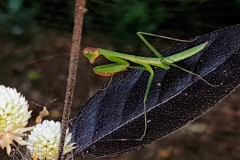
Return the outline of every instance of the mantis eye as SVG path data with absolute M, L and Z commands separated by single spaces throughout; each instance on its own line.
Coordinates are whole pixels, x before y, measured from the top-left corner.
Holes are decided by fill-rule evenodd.
M 99 56 L 100 52 L 97 48 L 93 48 L 87 47 L 88 48 L 84 48 L 83 51 L 83 55 L 88 58 L 89 61 L 92 65 L 94 63 L 96 58 Z

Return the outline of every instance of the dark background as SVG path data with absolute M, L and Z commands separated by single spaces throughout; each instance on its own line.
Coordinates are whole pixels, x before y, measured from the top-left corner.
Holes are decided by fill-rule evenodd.
M 0 2 L 0 84 L 16 88 L 19 91 L 29 100 L 42 105 L 47 104 L 51 115 L 47 119 L 61 120 L 62 109 L 65 93 L 69 59 L 68 53 L 70 49 L 73 23 L 74 5 L 74 0 L 63 1 L 61 0 L 33 0 L 30 2 L 26 0 L 4 0 Z M 156 0 L 137 0 L 133 1 L 115 0 L 88 0 L 86 6 L 86 11 L 84 19 L 84 23 L 82 43 L 82 48 L 87 46 L 104 48 L 130 54 L 150 56 L 151 53 L 138 38 L 135 33 L 138 31 L 148 32 L 187 40 L 195 37 L 221 28 L 239 23 L 240 15 L 240 0 L 234 0 L 223 1 L 219 0 L 202 0 L 198 1 L 184 0 L 175 1 L 167 0 L 158 1 Z M 115 157 L 102 159 L 115 160 L 126 159 L 133 160 L 137 159 L 140 160 L 203 160 L 234 160 L 240 159 L 240 113 L 239 109 L 240 103 L 240 91 L 239 89 L 234 93 L 220 103 L 210 111 L 197 120 L 167 137 L 159 141 L 145 147 L 138 151 L 133 152 Z M 80 55 L 77 83 L 75 90 L 72 114 L 72 119 L 76 115 L 79 109 L 87 99 L 95 93 L 101 86 L 109 81 L 109 78 L 102 77 L 95 75 L 92 71 L 93 65 L 89 64 L 86 58 Z M 154 46 L 159 50 L 169 47 L 179 42 L 170 41 L 158 38 L 147 37 Z M 32 123 L 42 108 L 31 103 L 29 108 L 33 110 Z M 100 58 L 96 64 L 102 64 L 107 62 L 104 58 Z M 57 97 L 56 101 L 50 102 Z M 52 55 L 60 55 L 55 57 Z

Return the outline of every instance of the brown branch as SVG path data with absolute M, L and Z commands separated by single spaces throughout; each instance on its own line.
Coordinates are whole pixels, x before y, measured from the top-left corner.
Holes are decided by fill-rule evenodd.
M 74 27 L 72 41 L 71 53 L 70 58 L 69 73 L 67 82 L 67 86 L 64 104 L 64 107 L 62 121 L 61 132 L 59 144 L 58 160 L 60 160 L 64 159 L 63 152 L 64 144 L 66 133 L 66 131 L 68 127 L 68 123 L 71 110 L 72 101 L 73 97 L 75 83 L 76 79 L 78 62 L 79 55 L 80 49 L 80 44 L 82 36 L 82 35 L 83 16 L 84 12 L 85 0 L 76 0 L 75 12 Z

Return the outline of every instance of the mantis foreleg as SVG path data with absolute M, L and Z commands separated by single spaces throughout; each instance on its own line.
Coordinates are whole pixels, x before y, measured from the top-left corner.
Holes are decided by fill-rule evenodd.
M 129 67 L 129 63 L 126 61 L 120 58 L 114 57 L 108 57 L 106 56 L 107 59 L 111 61 L 116 62 L 116 63 L 104 65 L 97 66 L 93 68 L 93 71 L 97 74 L 103 76 L 111 76 L 116 73 L 125 70 Z

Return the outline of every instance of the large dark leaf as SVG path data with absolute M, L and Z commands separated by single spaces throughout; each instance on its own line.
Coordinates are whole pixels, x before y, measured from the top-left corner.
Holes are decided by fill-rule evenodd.
M 147 101 L 147 114 L 148 124 L 147 133 L 142 141 L 126 140 L 118 140 L 121 139 L 139 139 L 143 133 L 144 128 L 143 107 L 143 100 L 149 75 L 147 71 L 140 71 L 132 70 L 124 74 L 119 78 L 112 82 L 106 91 L 98 91 L 91 99 L 87 101 L 84 107 L 78 115 L 72 128 L 73 136 L 72 140 L 78 144 L 77 152 L 80 153 L 98 156 L 114 155 L 118 153 L 127 152 L 139 147 L 157 140 L 175 131 L 201 115 L 212 107 L 232 91 L 240 82 L 240 25 L 235 25 L 199 37 L 190 43 L 183 43 L 161 52 L 164 56 L 171 55 L 208 41 L 209 45 L 201 52 L 185 60 L 181 61 L 178 65 L 200 75 L 209 82 L 213 84 L 220 85 L 219 87 L 212 87 L 196 77 L 173 67 L 168 71 L 158 68 L 154 69 L 155 75 Z

